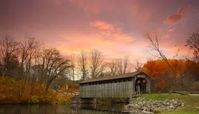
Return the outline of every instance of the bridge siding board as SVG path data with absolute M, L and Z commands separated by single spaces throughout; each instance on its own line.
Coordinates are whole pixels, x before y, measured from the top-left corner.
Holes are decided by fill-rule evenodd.
M 82 85 L 80 88 L 80 96 L 85 97 L 113 97 L 111 98 L 116 97 L 128 97 L 132 94 L 133 86 L 132 81 L 123 81 L 121 82 L 115 82 L 100 84 L 90 84 Z

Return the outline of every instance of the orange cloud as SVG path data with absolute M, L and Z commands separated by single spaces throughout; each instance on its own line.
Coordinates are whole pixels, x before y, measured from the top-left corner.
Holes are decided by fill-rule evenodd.
M 111 24 L 103 21 L 93 21 L 95 22 L 91 22 L 90 25 L 92 27 L 98 30 L 97 32 L 101 34 L 99 35 L 102 35 L 105 40 L 114 41 L 112 42 L 128 43 L 132 43 L 134 39 L 131 35 L 122 31 L 118 26 L 114 25 Z
M 95 22 L 91 22 L 90 25 L 93 27 L 98 29 L 102 32 L 108 33 L 111 34 L 117 31 L 116 29 L 117 28 L 112 25 L 106 22 L 100 21 L 93 21 Z
M 169 25 L 172 25 L 177 23 L 182 20 L 182 19 L 189 10 L 190 10 L 191 6 L 192 5 L 186 5 L 182 7 L 177 10 L 176 14 L 175 14 L 168 16 L 164 22 L 165 23 Z

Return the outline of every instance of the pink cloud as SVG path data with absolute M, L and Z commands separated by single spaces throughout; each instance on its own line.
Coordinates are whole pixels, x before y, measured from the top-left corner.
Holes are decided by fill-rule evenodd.
M 121 28 L 120 28 L 117 26 L 104 21 L 94 21 L 90 23 L 90 26 L 96 29 L 98 33 L 100 33 L 101 36 L 106 40 L 108 40 L 121 43 L 132 43 L 134 40 L 134 38 L 129 34 L 122 31 Z
M 106 33 L 111 34 L 117 31 L 116 29 L 117 28 L 112 25 L 106 22 L 100 21 L 93 21 L 95 22 L 91 22 L 90 25 L 91 26 L 101 31 L 102 32 Z
M 165 23 L 169 25 L 172 25 L 177 23 L 181 21 L 187 12 L 190 10 L 191 6 L 192 5 L 186 5 L 182 7 L 177 10 L 176 14 L 175 14 L 168 16 L 164 22 Z

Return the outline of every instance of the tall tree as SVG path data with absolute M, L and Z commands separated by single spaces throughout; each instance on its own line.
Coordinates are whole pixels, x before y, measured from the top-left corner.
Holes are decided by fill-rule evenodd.
M 135 70 L 137 71 L 141 71 L 143 67 L 143 64 L 138 61 L 136 61 Z
M 108 75 L 114 76 L 124 74 L 130 71 L 128 70 L 130 69 L 129 66 L 129 62 L 128 57 L 123 57 L 125 58 L 115 59 L 114 59 L 110 62 L 106 63 L 106 69 L 108 73 Z
M 158 57 L 162 60 L 168 65 L 168 69 L 170 70 L 170 76 L 174 76 L 173 80 L 170 81 L 172 82 L 169 88 L 172 90 L 176 87 L 175 86 L 177 79 L 176 79 L 178 75 L 175 68 L 171 65 L 168 59 L 164 53 L 162 51 L 160 47 L 159 38 L 157 34 L 149 34 L 149 32 L 146 36 L 147 38 L 150 42 L 153 49 L 157 54 L 156 56 Z M 172 77 L 167 77 L 170 78 Z
M 82 51 L 81 52 L 79 56 L 78 64 L 80 68 L 80 71 L 82 75 L 82 80 L 84 80 L 88 78 L 88 72 L 89 74 L 88 67 L 88 58 L 86 52 Z
M 102 75 L 105 67 L 102 54 L 100 51 L 96 50 L 92 50 L 90 56 L 90 65 L 91 77 L 94 78 L 98 77 Z
M 107 70 L 109 71 L 108 74 L 109 75 L 114 76 L 118 74 L 118 72 L 117 61 L 116 60 L 112 60 L 111 62 L 106 63 Z
M 30 75 L 30 72 L 33 65 L 33 60 L 35 61 L 36 58 L 39 52 L 39 46 L 40 48 L 39 42 L 34 39 L 36 38 L 27 38 L 29 39 L 24 39 L 24 41 L 20 42 L 19 48 L 19 52 L 20 66 L 20 74 L 21 76 Z
M 75 71 L 76 67 L 75 60 L 75 56 L 73 55 L 72 54 L 70 58 L 71 68 L 71 74 L 70 72 L 71 76 L 70 76 L 73 81 L 75 81 Z
M 118 59 L 116 64 L 117 64 L 118 73 L 116 74 L 123 74 L 127 73 L 127 70 L 129 63 L 128 57 L 124 57 L 123 59 Z
M 171 64 L 169 63 L 168 59 L 164 53 L 162 51 L 160 47 L 159 39 L 157 34 L 149 34 L 149 33 L 145 36 L 147 36 L 147 38 L 150 42 L 153 49 L 154 51 L 155 49 L 155 53 L 156 51 L 158 55 L 157 56 L 162 59 L 162 60 L 166 62 L 166 63 L 169 67 L 172 73 L 175 74 L 175 70 Z
M 37 68 L 41 68 L 40 73 L 41 73 L 41 77 L 43 81 L 46 85 L 46 92 L 54 80 L 60 77 L 66 77 L 67 79 L 67 76 L 66 76 L 68 72 L 72 66 L 70 63 L 70 60 L 66 59 L 62 57 L 58 50 L 54 49 L 45 49 L 42 56 L 42 63 L 41 65 L 37 65 L 40 66 Z
M 2 76 L 5 75 L 17 75 L 18 65 L 19 64 L 17 55 L 19 47 L 19 46 L 18 42 L 14 41 L 14 40 L 7 36 L 5 36 L 0 42 L 0 51 L 1 55 L 0 53 L 1 70 L 1 74 Z
M 186 46 L 193 50 L 193 54 L 196 60 L 199 61 L 199 33 L 192 33 L 192 34 L 186 41 Z

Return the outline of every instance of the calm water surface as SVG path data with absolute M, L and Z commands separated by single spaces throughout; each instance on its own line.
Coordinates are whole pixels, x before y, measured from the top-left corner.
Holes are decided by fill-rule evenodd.
M 105 106 L 101 106 L 101 108 L 96 108 L 98 107 L 93 108 L 91 107 L 77 108 L 77 106 L 71 105 L 72 106 L 66 105 L 0 105 L 0 114 L 129 114 L 127 113 L 121 112 L 122 106 L 118 105 L 109 107 Z

